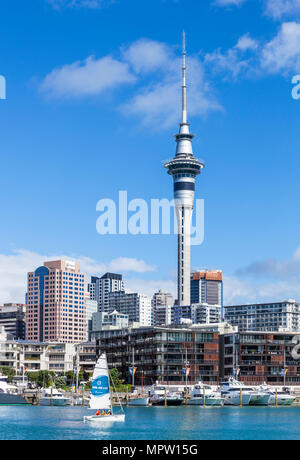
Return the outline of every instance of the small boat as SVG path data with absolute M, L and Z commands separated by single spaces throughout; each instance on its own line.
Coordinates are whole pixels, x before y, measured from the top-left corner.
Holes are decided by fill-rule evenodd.
M 205 385 L 201 382 L 200 382 L 194 386 L 190 400 L 188 401 L 188 405 L 215 406 L 224 406 L 224 397 L 221 396 L 221 392 L 215 391 L 209 386 Z
M 148 397 L 138 396 L 133 398 L 132 398 L 128 400 L 128 405 L 131 406 L 149 406 L 150 400 L 150 398 Z
M 94 370 L 90 394 L 89 408 L 97 411 L 95 415 L 84 417 L 84 422 L 91 422 L 99 424 L 117 422 L 125 422 L 125 415 L 121 403 L 119 402 L 122 412 L 121 414 L 114 414 L 113 411 L 109 374 L 106 354 L 103 353 L 98 360 Z
M 16 386 L 8 384 L 7 381 L 7 376 L 1 375 L 0 376 L 0 406 L 13 405 L 29 405 L 29 404 L 24 397 L 18 394 L 18 389 Z
M 69 398 L 65 397 L 61 392 L 54 388 L 49 388 L 47 389 L 43 389 L 41 398 L 40 398 L 39 402 L 41 406 L 64 406 L 68 405 L 69 401 Z
M 180 395 L 176 393 L 172 393 L 167 390 L 164 386 L 158 386 L 154 385 L 149 391 L 150 401 L 152 405 L 163 406 L 166 404 L 168 406 L 179 406 L 183 404 L 184 398 Z

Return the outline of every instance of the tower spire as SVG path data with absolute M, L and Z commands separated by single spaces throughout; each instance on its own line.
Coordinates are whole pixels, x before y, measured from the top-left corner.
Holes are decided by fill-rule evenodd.
M 184 30 L 183 33 L 183 57 L 182 62 L 183 60 L 182 71 L 182 78 L 183 82 L 182 87 L 182 124 L 186 124 L 187 122 L 187 96 L 186 75 L 186 35 Z

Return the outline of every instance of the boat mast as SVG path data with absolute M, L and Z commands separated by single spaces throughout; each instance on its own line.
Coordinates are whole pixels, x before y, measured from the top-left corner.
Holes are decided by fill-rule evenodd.
M 110 381 L 110 375 L 108 366 L 107 357 L 107 356 L 105 352 L 106 367 L 108 375 L 108 381 L 110 397 L 111 414 L 113 415 L 113 411 L 112 396 Z
M 135 379 L 134 378 L 134 364 L 135 366 L 134 359 L 134 348 L 133 346 L 132 355 L 132 387 L 134 388 Z

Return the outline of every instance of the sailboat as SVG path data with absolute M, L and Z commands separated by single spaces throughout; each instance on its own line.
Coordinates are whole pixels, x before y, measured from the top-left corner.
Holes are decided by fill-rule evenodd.
M 125 415 L 120 402 L 120 405 L 122 412 L 121 414 L 113 414 L 113 410 L 111 396 L 109 376 L 106 353 L 103 353 L 98 360 L 94 370 L 90 394 L 90 399 L 89 408 L 97 411 L 95 415 L 84 417 L 84 422 L 94 422 L 98 423 L 115 422 L 125 422 Z

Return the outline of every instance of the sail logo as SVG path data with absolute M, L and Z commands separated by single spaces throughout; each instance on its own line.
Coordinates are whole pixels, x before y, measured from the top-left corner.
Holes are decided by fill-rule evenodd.
M 92 382 L 91 390 L 91 394 L 95 396 L 101 396 L 106 394 L 109 393 L 109 384 L 108 377 L 106 376 L 101 376 L 97 378 Z

